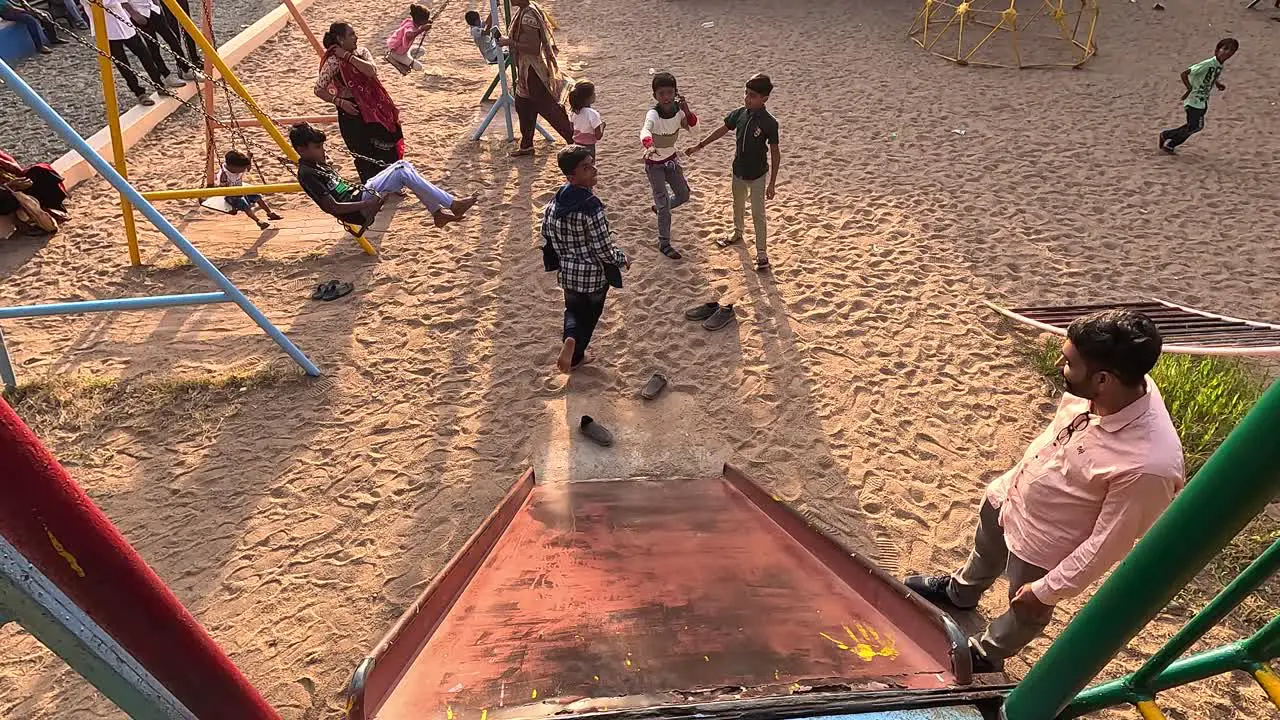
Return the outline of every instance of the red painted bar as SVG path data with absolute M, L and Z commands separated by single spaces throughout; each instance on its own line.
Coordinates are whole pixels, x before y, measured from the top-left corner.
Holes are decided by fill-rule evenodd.
M 131 654 L 200 720 L 277 720 L 277 715 L 161 580 L 4 401 L 0 403 L 0 533 Z

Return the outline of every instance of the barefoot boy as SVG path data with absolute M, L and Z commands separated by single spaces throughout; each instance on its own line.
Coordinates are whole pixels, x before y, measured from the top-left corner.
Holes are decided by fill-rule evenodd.
M 545 210 L 541 231 L 544 242 L 544 260 L 549 262 L 549 269 L 558 269 L 558 282 L 564 293 L 563 344 L 557 360 L 558 370 L 566 373 L 580 365 L 602 313 L 610 283 L 609 275 L 617 273 L 612 283 L 621 287 L 619 268 L 629 268 L 630 264 L 624 252 L 614 244 L 603 204 L 592 190 L 597 182 L 597 168 L 590 150 L 581 146 L 571 145 L 558 152 L 557 163 L 567 180 Z
M 734 233 L 728 240 L 716 242 L 723 248 L 743 240 L 745 203 L 749 193 L 757 254 L 755 264 L 755 270 L 763 271 L 769 268 L 766 243 L 767 229 L 765 211 L 765 198 L 773 200 L 780 159 L 778 123 L 765 107 L 772 90 L 772 84 L 768 76 L 759 73 L 746 82 L 744 105 L 726 116 L 724 124 L 688 151 L 689 157 L 730 132 L 735 130 L 736 144 L 732 168 L 732 187 L 734 218 Z
M 408 189 L 432 215 L 437 228 L 461 220 L 465 214 L 478 200 L 474 197 L 458 199 L 422 178 L 411 164 L 403 160 L 392 163 L 371 178 L 363 187 L 347 182 L 328 164 L 325 149 L 326 134 L 307 123 L 292 125 L 289 136 L 290 143 L 300 156 L 297 174 L 300 185 L 323 211 L 345 222 L 359 226 L 368 225 L 381 207 L 386 195 Z
M 1218 42 L 1213 56 L 1195 64 L 1182 72 L 1181 79 L 1186 89 L 1182 98 L 1187 120 L 1183 126 L 1173 129 L 1165 130 L 1160 133 L 1159 144 L 1160 149 L 1172 154 L 1178 146 L 1187 141 L 1191 135 L 1203 129 L 1209 96 L 1213 88 L 1225 92 L 1226 86 L 1219 81 L 1224 64 L 1238 50 L 1239 44 L 1235 38 L 1224 38 Z
M 698 121 L 685 99 L 678 94 L 676 77 L 670 73 L 662 72 L 653 76 L 652 89 L 656 105 L 647 112 L 640 133 L 647 175 L 653 195 L 653 207 L 658 219 L 658 236 L 659 250 L 668 258 L 679 259 L 683 256 L 671 246 L 671 211 L 689 200 L 690 190 L 679 162 L 675 146 L 680 130 L 695 127 Z
M 280 215 L 272 211 L 261 195 L 252 194 L 241 196 L 226 196 L 226 203 L 234 211 L 242 212 L 253 221 L 263 230 L 269 229 L 270 223 L 257 217 L 252 209 L 256 206 L 265 212 L 268 220 L 282 220 Z M 226 152 L 223 165 L 220 170 L 218 180 L 220 187 L 235 187 L 244 185 L 243 176 L 251 168 L 251 159 L 246 155 L 235 150 Z

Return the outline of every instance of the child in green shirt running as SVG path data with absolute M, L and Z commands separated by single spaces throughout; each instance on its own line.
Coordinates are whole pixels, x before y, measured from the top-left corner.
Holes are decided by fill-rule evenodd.
M 1209 96 L 1214 88 L 1224 92 L 1227 88 L 1220 80 L 1224 63 L 1236 53 L 1239 47 L 1238 41 L 1233 38 L 1224 38 L 1217 43 L 1214 55 L 1190 67 L 1180 75 L 1186 90 L 1182 98 L 1187 120 L 1183 126 L 1173 129 L 1165 130 L 1160 133 L 1159 144 L 1160 149 L 1171 154 L 1175 152 L 1175 148 L 1188 140 L 1191 135 L 1203 129 Z

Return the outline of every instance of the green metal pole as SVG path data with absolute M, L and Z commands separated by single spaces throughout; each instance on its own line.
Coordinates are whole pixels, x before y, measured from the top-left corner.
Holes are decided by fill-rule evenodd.
M 1146 663 L 1131 675 L 1128 685 L 1140 694 L 1149 692 L 1153 679 L 1164 669 L 1180 657 L 1206 633 L 1220 622 L 1246 598 L 1280 568 L 1280 539 L 1270 546 L 1189 621 L 1156 653 L 1150 657 Z
M 1243 641 L 1246 658 L 1249 662 L 1254 664 L 1267 662 L 1280 656 L 1280 615 L 1277 615 L 1260 630 L 1252 636 Z
M 1276 428 L 1280 428 L 1280 383 L 1273 383 L 1266 393 L 1068 626 L 1009 696 L 1000 712 L 1006 720 L 1052 720 L 1200 569 L 1280 492 L 1280 442 L 1276 442 Z

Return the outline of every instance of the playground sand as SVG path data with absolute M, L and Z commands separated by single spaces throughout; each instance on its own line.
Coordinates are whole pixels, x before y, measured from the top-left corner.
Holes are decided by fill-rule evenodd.
M 893 573 L 951 568 L 962 561 L 984 484 L 1013 463 L 1053 407 L 1044 383 L 1017 357 L 1016 342 L 1030 337 L 1000 323 L 980 303 L 1098 302 L 1154 295 L 1237 316 L 1279 321 L 1277 139 L 1264 132 L 1280 81 L 1272 23 L 1229 2 L 1108 5 L 1099 39 L 1103 53 L 1083 71 L 1019 72 L 955 68 L 908 42 L 909 4 L 859 0 L 838 7 L 813 0 L 674 3 L 556 0 L 563 63 L 570 74 L 594 79 L 609 130 L 600 148 L 601 195 L 634 266 L 607 308 L 586 369 L 567 379 L 551 370 L 560 329 L 560 295 L 538 261 L 536 222 L 559 182 L 549 148 L 532 160 L 509 161 L 497 130 L 478 145 L 466 140 L 489 76 L 461 26 L 462 5 L 452 5 L 430 36 L 426 76 L 383 76 L 401 106 L 411 160 L 449 189 L 483 196 L 469 220 L 444 232 L 427 226 L 425 213 L 402 201 L 373 261 L 297 195 L 271 199 L 288 218 L 262 237 L 245 218 L 205 215 L 180 202 L 160 206 L 329 374 L 308 381 L 233 307 L 39 319 L 4 324 L 21 381 L 60 380 L 66 404 L 32 400 L 23 410 L 69 468 L 286 719 L 338 717 L 347 675 L 530 463 L 545 477 L 707 473 L 728 458 L 852 548 L 871 554 Z M 782 127 L 783 165 L 777 200 L 770 204 L 772 276 L 753 273 L 748 249 L 713 246 L 729 228 L 729 140 L 686 162 L 695 200 L 674 215 L 680 263 L 659 256 L 635 134 L 649 99 L 650 70 L 672 70 L 708 130 L 741 100 L 741 84 L 754 71 L 770 72 L 777 88 L 770 104 Z M 75 222 L 47 243 L 16 239 L 0 247 L 0 300 L 6 304 L 205 290 L 210 286 L 149 228 L 142 239 L 148 269 L 129 270 L 115 196 L 96 180 L 74 192 Z M 38 719 L 120 717 L 99 695 L 32 640 L 7 627 L 0 634 L 0 716 Z M 261 105 L 280 115 L 323 111 L 310 92 L 316 58 L 291 27 L 240 66 Z M 1180 121 L 1178 73 L 1229 32 L 1242 39 L 1202 133 L 1172 159 L 1155 152 L 1156 132 Z M 203 150 L 194 122 L 174 117 L 129 154 L 130 169 L 146 189 L 198 184 Z M 1243 677 L 1225 676 L 1161 698 L 1191 718 L 1265 718 L 1263 695 Z M 345 18 L 376 48 L 403 13 L 401 4 L 320 2 L 307 13 L 315 29 Z M 738 323 L 713 335 L 680 318 L 683 307 L 715 297 L 737 299 Z M 1132 669 L 1185 619 L 1165 614 L 1109 670 Z M 586 413 L 618 432 L 614 451 L 590 448 L 571 428 Z M 308 300 L 312 285 L 333 277 L 356 283 L 355 294 L 331 304 Z M 666 396 L 645 405 L 637 393 L 655 369 L 672 379 Z M 1047 646 L 1043 639 L 1008 667 L 1017 677 Z M 123 377 L 123 388 L 104 388 L 74 379 Z M 988 615 L 1004 609 L 1000 585 L 982 607 Z M 1209 641 L 1237 638 L 1241 627 L 1225 627 Z

